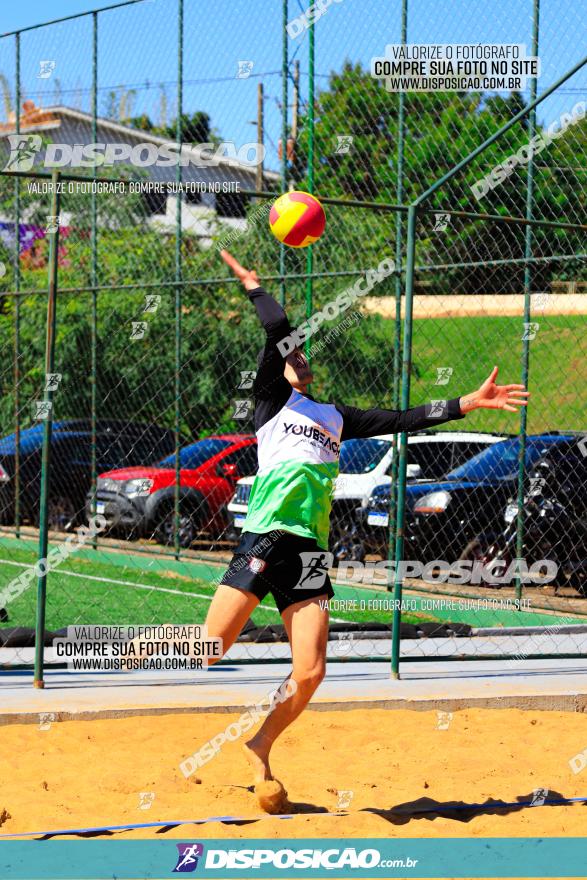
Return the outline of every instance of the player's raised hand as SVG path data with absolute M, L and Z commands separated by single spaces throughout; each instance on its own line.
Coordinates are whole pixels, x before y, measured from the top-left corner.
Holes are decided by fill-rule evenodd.
M 224 261 L 234 274 L 241 282 L 247 290 L 251 290 L 260 286 L 260 281 L 257 273 L 253 270 L 246 270 L 226 249 L 220 250 L 220 255 Z
M 460 399 L 461 412 L 465 413 L 477 408 L 500 409 L 512 412 L 517 412 L 519 407 L 527 406 L 527 398 L 531 395 L 522 384 L 497 385 L 498 366 L 495 366 L 489 376 L 477 391 Z

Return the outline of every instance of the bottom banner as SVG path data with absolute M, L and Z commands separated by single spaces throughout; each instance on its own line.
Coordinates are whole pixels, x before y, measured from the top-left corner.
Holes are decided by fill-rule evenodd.
M 167 878 L 182 873 L 207 878 L 257 877 L 262 878 L 324 877 L 389 878 L 515 878 L 587 877 L 587 838 L 389 839 L 260 839 L 228 841 L 224 839 L 188 840 L 169 840 L 1 841 L 0 846 L 0 876 L 5 880 L 102 880 L 106 878 Z

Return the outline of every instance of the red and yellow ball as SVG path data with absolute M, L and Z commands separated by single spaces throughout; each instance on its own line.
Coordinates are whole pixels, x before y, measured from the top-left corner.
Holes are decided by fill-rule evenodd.
M 309 193 L 301 191 L 290 191 L 277 198 L 270 211 L 269 222 L 270 228 L 274 236 L 285 245 L 296 248 L 303 248 L 317 241 L 324 232 L 326 220 L 324 209 L 318 199 Z

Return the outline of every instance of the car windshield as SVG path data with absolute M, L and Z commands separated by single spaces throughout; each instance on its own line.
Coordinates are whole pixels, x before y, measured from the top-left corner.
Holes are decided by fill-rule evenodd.
M 369 439 L 354 439 L 345 441 L 341 447 L 339 466 L 340 474 L 362 474 L 371 472 L 381 460 L 391 446 L 390 441 L 379 439 L 371 438 Z
M 199 467 L 206 461 L 231 445 L 231 441 L 219 439 L 203 439 L 180 450 L 180 468 L 195 469 Z M 164 467 L 175 467 L 175 454 L 172 454 L 161 460 L 158 464 Z
M 489 479 L 500 479 L 505 480 L 514 479 L 518 472 L 518 464 L 519 442 L 516 438 L 496 443 L 476 455 L 459 467 L 453 470 L 447 475 L 448 479 L 470 480 L 474 482 Z M 528 440 L 525 453 L 526 467 L 534 465 L 545 451 L 545 442 Z

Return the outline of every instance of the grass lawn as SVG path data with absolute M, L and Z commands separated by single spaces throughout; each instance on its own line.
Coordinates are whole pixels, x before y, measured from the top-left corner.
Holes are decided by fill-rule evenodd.
M 203 623 L 217 582 L 225 567 L 198 560 L 180 561 L 137 554 L 130 555 L 83 547 L 48 575 L 46 623 L 47 629 L 54 630 L 70 625 L 96 624 L 117 625 L 164 623 Z M 465 622 L 474 626 L 553 625 L 558 616 L 537 612 L 497 608 L 430 607 L 431 594 L 418 594 L 408 588 L 404 595 L 409 601 L 409 610 L 402 612 L 402 621 L 408 623 L 427 621 Z M 336 598 L 347 604 L 331 608 L 331 620 L 336 621 L 391 623 L 391 593 L 368 587 L 335 583 Z M 37 544 L 3 537 L 0 541 L 0 591 L 36 561 Z M 28 590 L 8 603 L 9 620 L 0 625 L 34 627 L 36 611 L 36 579 Z M 273 599 L 269 594 L 253 613 L 253 622 L 258 626 L 281 622 Z
M 147 556 L 131 556 L 83 548 L 67 559 L 60 567 L 48 573 L 46 625 L 51 631 L 72 624 L 98 624 L 203 623 L 215 588 L 215 580 L 225 569 L 203 562 L 178 563 L 173 560 L 153 559 Z M 0 540 L 0 591 L 36 561 L 36 546 L 32 543 L 20 547 L 15 539 L 4 539 Z M 34 626 L 36 603 L 36 579 L 29 589 L 8 604 L 9 621 L 3 626 Z M 362 610 L 358 607 L 350 611 L 336 610 L 331 617 L 341 620 L 391 622 L 391 610 Z M 281 622 L 273 598 L 268 595 L 253 613 L 253 622 L 258 626 Z M 356 599 L 382 594 L 371 590 L 341 586 L 337 591 L 339 598 Z M 428 613 L 402 614 L 406 622 L 437 619 Z
M 429 399 L 451 398 L 477 389 L 495 364 L 500 367 L 499 380 L 505 383 L 521 382 L 522 332 L 521 317 L 478 317 L 418 319 L 414 321 L 413 345 L 412 406 Z M 586 430 L 587 395 L 586 316 L 551 316 L 541 317 L 539 313 L 531 319 L 539 324 L 535 339 L 530 342 L 529 389 L 532 395 L 528 411 L 528 433 L 537 433 L 549 430 Z M 519 427 L 519 418 L 513 414 L 482 410 L 471 414 L 458 426 L 465 430 L 502 431 L 516 433 Z M 453 372 L 447 385 L 435 385 L 438 367 L 451 367 Z

